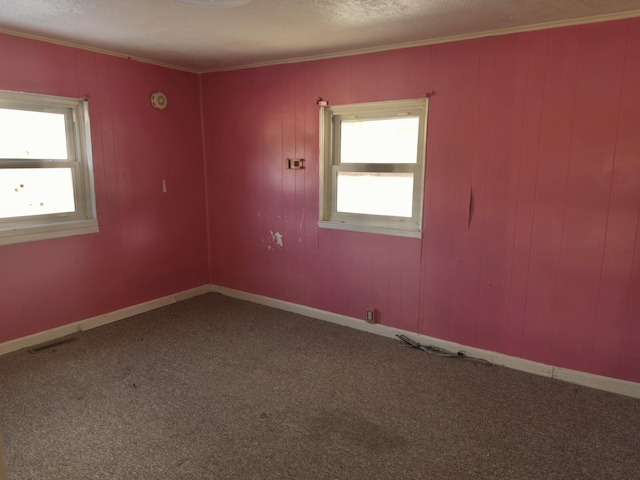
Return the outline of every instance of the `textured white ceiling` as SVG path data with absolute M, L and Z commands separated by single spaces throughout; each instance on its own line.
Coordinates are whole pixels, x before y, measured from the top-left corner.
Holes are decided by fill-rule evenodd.
M 640 16 L 640 0 L 253 0 L 248 4 L 237 8 L 211 9 L 198 8 L 167 0 L 0 0 L 0 31 L 16 32 L 108 51 L 173 66 L 199 71 L 207 71 L 341 53 L 364 49 L 376 49 L 391 45 L 428 41 L 453 36 L 481 34 L 485 32 L 593 17 Z

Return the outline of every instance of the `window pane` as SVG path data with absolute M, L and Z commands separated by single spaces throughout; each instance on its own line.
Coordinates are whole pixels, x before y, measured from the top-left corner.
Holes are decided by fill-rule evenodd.
M 65 122 L 65 115 L 58 113 L 39 112 L 7 109 L 0 109 L 0 158 L 21 159 L 67 159 L 67 148 Z
M 72 168 L 32 168 L 30 169 L 0 169 L 0 218 L 5 218 L 60 213 L 75 212 L 75 207 Z
M 413 187 L 413 173 L 372 173 L 350 172 L 338 172 L 337 181 L 337 212 L 348 213 L 365 214 L 406 217 L 412 217 Z
M 341 130 L 340 163 L 417 163 L 419 117 L 404 117 L 388 119 L 356 121 L 346 120 L 341 121 Z

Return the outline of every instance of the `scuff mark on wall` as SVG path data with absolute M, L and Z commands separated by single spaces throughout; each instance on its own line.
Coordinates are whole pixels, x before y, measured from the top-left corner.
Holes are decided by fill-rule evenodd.
M 276 231 L 275 233 L 271 230 L 268 237 L 262 239 L 262 243 L 267 245 L 267 249 L 272 250 L 276 248 L 276 247 L 283 248 L 284 244 L 283 243 L 283 234 Z
M 273 233 L 273 231 L 270 231 L 271 237 L 272 237 L 272 241 L 277 245 L 282 248 L 283 246 L 283 235 L 278 232 Z

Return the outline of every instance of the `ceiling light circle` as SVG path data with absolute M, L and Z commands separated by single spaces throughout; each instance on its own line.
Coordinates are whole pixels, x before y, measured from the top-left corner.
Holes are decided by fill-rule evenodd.
M 248 4 L 252 0 L 173 0 L 174 2 L 203 8 L 226 8 L 237 7 L 242 6 Z

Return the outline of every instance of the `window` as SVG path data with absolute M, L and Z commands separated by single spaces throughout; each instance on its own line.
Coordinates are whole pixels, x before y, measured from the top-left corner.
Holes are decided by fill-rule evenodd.
M 420 238 L 421 232 L 425 155 L 427 99 L 408 100 L 321 107 L 320 130 L 321 153 L 320 192 L 320 227 L 396 235 Z
M 98 228 L 95 211 L 88 112 L 86 100 L 14 92 L 0 91 L 0 245 L 97 232 Z

